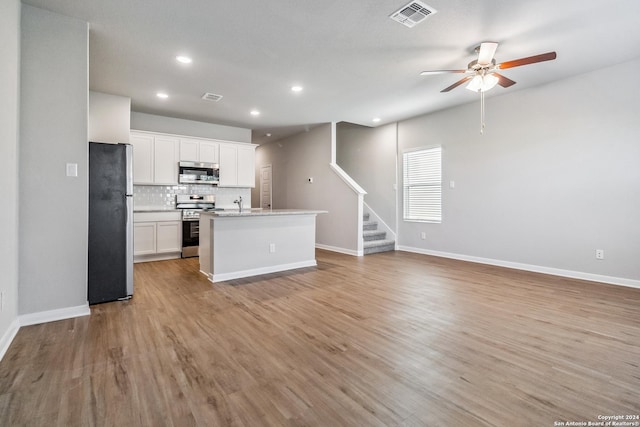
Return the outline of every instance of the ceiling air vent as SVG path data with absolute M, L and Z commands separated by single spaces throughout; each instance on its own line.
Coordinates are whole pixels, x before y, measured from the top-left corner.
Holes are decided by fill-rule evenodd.
M 224 96 L 216 94 L 210 93 L 205 93 L 202 97 L 202 99 L 207 101 L 216 102 L 220 101 L 223 97 Z
M 419 1 L 412 1 L 391 15 L 390 18 L 410 28 L 411 28 L 421 22 L 430 15 L 435 14 L 437 11 L 433 8 Z

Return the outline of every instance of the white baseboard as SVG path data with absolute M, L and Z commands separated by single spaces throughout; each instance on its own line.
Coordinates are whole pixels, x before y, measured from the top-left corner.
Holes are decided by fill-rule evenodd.
M 0 339 L 0 361 L 1 361 L 16 335 L 20 327 L 18 319 L 14 319 L 10 325 L 8 329 Z
M 576 271 L 519 263 L 479 257 L 470 256 L 452 253 L 429 250 L 419 248 L 403 246 L 398 246 L 398 250 L 415 253 L 478 263 L 503 267 L 546 274 L 589 281 L 604 283 L 635 288 L 640 288 L 640 281 L 631 279 L 600 275 Z
M 316 266 L 317 264 L 316 259 L 311 260 L 298 262 L 294 263 L 271 266 L 252 269 L 226 273 L 214 274 L 208 279 L 213 282 L 217 282 L 230 280 L 254 276 L 295 269 Z
M 90 309 L 88 304 L 78 306 L 33 313 L 18 316 L 18 320 L 20 327 L 25 326 L 56 321 L 89 315 L 91 314 Z
M 344 254 L 354 256 L 363 256 L 363 251 L 353 250 L 337 247 L 327 245 L 319 244 L 314 245 L 317 249 L 321 249 L 330 251 Z

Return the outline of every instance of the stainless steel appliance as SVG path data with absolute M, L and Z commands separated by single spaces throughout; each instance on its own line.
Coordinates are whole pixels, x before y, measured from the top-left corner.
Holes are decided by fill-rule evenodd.
M 210 210 L 215 209 L 215 195 L 176 195 L 176 209 L 182 209 L 182 258 L 198 256 L 199 240 L 199 221 L 200 213 L 204 210 Z
M 210 163 L 206 163 L 182 161 L 179 164 L 179 183 L 184 184 L 208 184 L 217 185 L 219 182 L 219 168 L 218 164 Z
M 133 181 L 132 146 L 128 144 L 111 144 L 89 142 L 89 192 L 88 259 L 88 304 L 94 304 L 130 298 L 133 294 Z

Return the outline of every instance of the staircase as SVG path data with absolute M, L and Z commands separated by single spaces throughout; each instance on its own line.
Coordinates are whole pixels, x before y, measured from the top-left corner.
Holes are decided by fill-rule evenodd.
M 378 223 L 374 221 L 370 221 L 370 217 L 368 213 L 363 214 L 363 241 L 364 255 L 395 250 L 395 240 L 386 239 L 386 231 L 378 231 Z

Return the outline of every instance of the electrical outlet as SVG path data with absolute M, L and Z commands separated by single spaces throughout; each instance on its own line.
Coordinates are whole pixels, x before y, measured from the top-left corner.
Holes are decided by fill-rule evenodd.
M 271 253 L 275 253 L 276 251 L 275 243 L 270 243 L 269 248 L 269 252 Z
M 602 249 L 596 249 L 595 253 L 596 259 L 601 260 L 605 259 L 604 258 L 604 250 Z
M 426 238 L 426 232 L 421 232 L 421 236 L 420 234 L 422 240 L 425 240 Z

